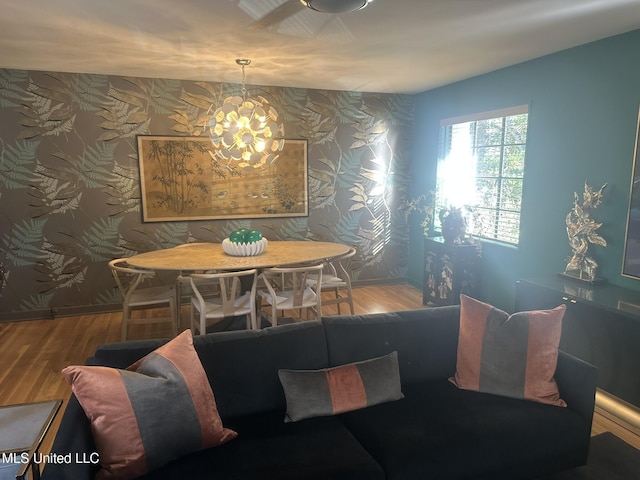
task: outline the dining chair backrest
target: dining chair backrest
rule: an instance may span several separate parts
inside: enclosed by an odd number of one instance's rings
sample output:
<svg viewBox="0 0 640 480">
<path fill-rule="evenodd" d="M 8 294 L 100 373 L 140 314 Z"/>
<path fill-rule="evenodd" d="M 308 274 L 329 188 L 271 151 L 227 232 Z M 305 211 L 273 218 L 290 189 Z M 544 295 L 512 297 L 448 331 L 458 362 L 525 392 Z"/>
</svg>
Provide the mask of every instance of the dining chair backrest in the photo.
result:
<svg viewBox="0 0 640 480">
<path fill-rule="evenodd" d="M 260 291 L 260 297 L 268 303 L 271 312 L 268 316 L 272 325 L 277 325 L 277 311 L 311 309 L 319 320 L 321 313 L 321 298 L 320 291 L 315 291 L 309 287 L 308 281 L 313 274 L 321 279 L 324 266 L 321 262 L 320 264 L 292 267 L 276 267 L 265 269 L 262 274 L 262 278 L 268 291 Z"/>
<path fill-rule="evenodd" d="M 340 307 L 343 302 L 349 305 L 351 315 L 355 313 L 353 299 L 351 281 L 351 262 L 356 253 L 356 249 L 352 247 L 344 254 L 324 261 L 324 266 L 323 275 L 321 279 L 321 289 L 325 292 L 334 292 L 333 297 L 325 296 L 322 303 L 324 307 L 331 305 L 336 305 L 338 310 L 338 314 L 342 314 Z M 317 289 L 318 279 L 313 276 L 308 283 L 314 290 Z"/>
<path fill-rule="evenodd" d="M 243 315 L 247 315 L 247 328 L 257 329 L 256 308 L 257 270 L 251 269 L 242 271 L 210 273 L 194 273 L 188 276 L 192 292 L 191 309 L 191 314 L 192 329 L 202 334 L 206 332 L 206 319 L 219 319 Z M 198 322 L 196 322 L 196 312 L 198 316 Z"/>
<path fill-rule="evenodd" d="M 148 323 L 161 323 L 166 322 L 171 324 L 174 336 L 178 330 L 177 317 L 176 291 L 173 285 L 165 285 L 142 287 L 142 282 L 151 278 L 155 275 L 155 271 L 138 268 L 128 265 L 127 258 L 118 258 L 108 262 L 113 277 L 123 299 L 122 340 L 126 340 L 128 333 L 129 324 Z M 132 318 L 132 309 L 161 307 L 168 306 L 170 310 L 170 315 L 166 317 L 159 317 L 155 316 L 138 318 Z"/>
<path fill-rule="evenodd" d="M 152 278 L 155 274 L 154 271 L 132 267 L 127 264 L 127 258 L 119 258 L 110 261 L 109 264 L 112 274 L 123 299 L 129 298 L 138 287 L 143 280 Z"/>
<path fill-rule="evenodd" d="M 325 266 L 331 278 L 327 278 L 329 275 L 325 275 L 323 286 L 333 281 L 335 282 L 340 281 L 351 284 L 351 262 L 356 253 L 356 249 L 352 246 L 347 253 L 343 255 L 325 261 Z"/>
</svg>

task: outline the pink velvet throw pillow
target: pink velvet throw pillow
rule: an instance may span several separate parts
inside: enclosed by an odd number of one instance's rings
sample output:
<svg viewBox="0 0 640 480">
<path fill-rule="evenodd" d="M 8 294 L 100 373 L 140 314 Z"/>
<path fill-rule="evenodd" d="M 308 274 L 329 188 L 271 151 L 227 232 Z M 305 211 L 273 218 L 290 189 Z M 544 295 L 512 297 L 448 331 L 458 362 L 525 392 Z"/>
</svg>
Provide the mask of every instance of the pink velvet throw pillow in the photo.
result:
<svg viewBox="0 0 640 480">
<path fill-rule="evenodd" d="M 102 468 L 97 475 L 97 479 L 128 479 L 138 477 L 188 453 L 220 445 L 236 437 L 236 432 L 223 427 L 217 408 L 213 392 L 193 345 L 191 330 L 186 331 L 124 370 L 98 366 L 68 366 L 61 373 L 71 385 L 74 393 L 90 421 Z"/>
<path fill-rule="evenodd" d="M 558 350 L 562 326 L 562 320 L 566 307 L 562 305 L 550 310 L 527 311 L 515 313 L 511 315 L 490 305 L 460 294 L 461 305 L 459 338 L 456 373 L 450 380 L 461 389 L 476 391 L 529 400 L 559 406 L 567 406 L 561 398 L 554 377 L 557 364 Z"/>
</svg>

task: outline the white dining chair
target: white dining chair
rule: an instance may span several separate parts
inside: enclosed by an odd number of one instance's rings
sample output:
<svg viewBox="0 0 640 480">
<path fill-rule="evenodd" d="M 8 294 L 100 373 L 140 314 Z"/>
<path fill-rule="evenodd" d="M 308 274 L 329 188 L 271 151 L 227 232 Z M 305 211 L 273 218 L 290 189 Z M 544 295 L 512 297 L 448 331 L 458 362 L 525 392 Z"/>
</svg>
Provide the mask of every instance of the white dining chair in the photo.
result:
<svg viewBox="0 0 640 480">
<path fill-rule="evenodd" d="M 275 267 L 266 269 L 261 273 L 261 278 L 267 290 L 259 290 L 259 300 L 266 302 L 263 310 L 272 327 L 277 325 L 279 312 L 283 314 L 288 311 L 298 311 L 298 317 L 302 320 L 302 312 L 305 311 L 305 318 L 309 319 L 310 310 L 319 321 L 321 314 L 321 287 L 314 290 L 307 284 L 311 274 L 321 281 L 322 277 L 323 263 L 293 267 Z"/>
<path fill-rule="evenodd" d="M 176 290 L 177 314 L 177 321 L 179 326 L 182 325 L 182 308 L 185 295 L 185 290 L 189 299 L 192 293 L 190 286 L 190 274 L 195 273 L 215 273 L 215 270 L 208 270 L 182 271 L 182 269 L 177 277 L 175 286 Z M 206 245 L 206 242 L 191 242 L 189 243 L 183 243 L 175 246 L 174 249 L 178 249 L 187 248 L 200 245 Z"/>
<path fill-rule="evenodd" d="M 133 324 L 164 323 L 171 323 L 173 335 L 177 334 L 178 327 L 177 320 L 177 311 L 176 290 L 173 285 L 168 285 L 144 287 L 140 285 L 154 276 L 155 271 L 131 267 L 127 263 L 127 258 L 120 258 L 109 261 L 109 266 L 123 300 L 122 329 L 121 337 L 124 342 L 127 338 L 129 326 Z M 133 318 L 132 312 L 136 310 L 155 308 L 168 307 L 171 314 L 167 317 L 146 316 Z"/>
<path fill-rule="evenodd" d="M 351 278 L 351 263 L 352 259 L 356 253 L 356 249 L 352 247 L 346 254 L 323 261 L 324 267 L 321 279 L 321 291 L 325 294 L 321 304 L 323 308 L 329 305 L 337 305 L 338 314 L 342 314 L 340 307 L 342 303 L 348 303 L 351 315 L 355 314 L 352 291 Z M 319 280 L 315 275 L 311 275 L 307 283 L 316 292 Z M 333 298 L 327 298 L 326 292 L 333 292 Z"/>
<path fill-rule="evenodd" d="M 251 269 L 242 271 L 210 273 L 195 273 L 188 276 L 192 292 L 191 301 L 191 318 L 190 323 L 193 334 L 205 334 L 207 327 L 225 318 L 246 315 L 246 329 L 258 329 L 256 310 L 257 269 Z"/>
</svg>

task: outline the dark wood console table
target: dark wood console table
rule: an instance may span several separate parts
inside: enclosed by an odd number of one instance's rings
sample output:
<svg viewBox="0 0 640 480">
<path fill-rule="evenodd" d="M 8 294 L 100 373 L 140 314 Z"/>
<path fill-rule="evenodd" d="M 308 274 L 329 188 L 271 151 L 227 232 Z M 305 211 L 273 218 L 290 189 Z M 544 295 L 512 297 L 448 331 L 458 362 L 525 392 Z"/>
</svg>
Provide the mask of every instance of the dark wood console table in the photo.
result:
<svg viewBox="0 0 640 480">
<path fill-rule="evenodd" d="M 552 276 L 518 280 L 516 288 L 516 310 L 548 309 L 564 303 L 567 307 L 563 322 L 562 335 L 560 345 L 561 349 L 598 367 L 598 387 L 620 399 L 640 408 L 640 292 L 631 290 L 608 284 L 595 286 L 584 285 L 575 281 Z"/>
</svg>

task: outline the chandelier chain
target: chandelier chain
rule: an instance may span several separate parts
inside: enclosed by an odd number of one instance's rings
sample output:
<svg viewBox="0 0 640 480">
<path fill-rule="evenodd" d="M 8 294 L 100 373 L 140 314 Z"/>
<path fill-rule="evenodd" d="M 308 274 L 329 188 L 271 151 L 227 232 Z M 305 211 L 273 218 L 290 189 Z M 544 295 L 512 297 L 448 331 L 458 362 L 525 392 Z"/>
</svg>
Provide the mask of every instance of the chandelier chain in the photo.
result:
<svg viewBox="0 0 640 480">
<path fill-rule="evenodd" d="M 248 65 L 250 65 L 251 61 L 250 59 L 241 58 L 237 58 L 235 63 L 241 66 L 242 76 L 242 87 L 241 92 L 244 100 L 246 101 L 247 99 L 246 79 L 245 68 Z"/>
<path fill-rule="evenodd" d="M 245 66 L 244 62 L 241 66 L 242 70 L 242 86 L 241 90 L 243 97 L 243 98 L 246 102 L 247 88 L 246 90 L 245 79 Z"/>
</svg>

